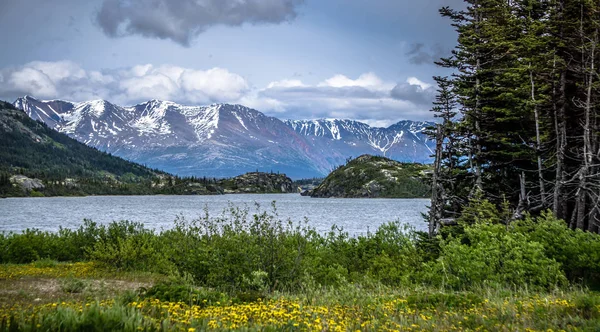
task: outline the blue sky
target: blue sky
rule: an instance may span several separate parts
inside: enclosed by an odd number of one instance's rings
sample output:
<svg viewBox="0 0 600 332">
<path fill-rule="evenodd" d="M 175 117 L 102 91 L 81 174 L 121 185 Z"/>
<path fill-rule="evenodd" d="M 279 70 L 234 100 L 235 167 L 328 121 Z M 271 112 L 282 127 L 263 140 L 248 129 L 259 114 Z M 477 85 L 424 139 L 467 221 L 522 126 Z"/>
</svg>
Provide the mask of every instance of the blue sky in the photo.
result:
<svg viewBox="0 0 600 332">
<path fill-rule="evenodd" d="M 349 118 L 384 127 L 401 119 L 429 119 L 429 103 L 434 94 L 431 76 L 448 73 L 432 64 L 434 58 L 448 54 L 457 39 L 448 19 L 440 18 L 437 9 L 446 5 L 456 8 L 463 5 L 461 0 L 189 0 L 170 1 L 166 0 L 5 0 L 0 3 L 0 40 L 4 41 L 5 51 L 0 54 L 0 98 L 9 100 L 27 94 L 43 99 L 64 99 L 76 101 L 102 98 L 121 105 L 130 105 L 150 99 L 165 99 L 189 105 L 200 105 L 218 102 L 240 103 L 281 118 Z"/>
</svg>

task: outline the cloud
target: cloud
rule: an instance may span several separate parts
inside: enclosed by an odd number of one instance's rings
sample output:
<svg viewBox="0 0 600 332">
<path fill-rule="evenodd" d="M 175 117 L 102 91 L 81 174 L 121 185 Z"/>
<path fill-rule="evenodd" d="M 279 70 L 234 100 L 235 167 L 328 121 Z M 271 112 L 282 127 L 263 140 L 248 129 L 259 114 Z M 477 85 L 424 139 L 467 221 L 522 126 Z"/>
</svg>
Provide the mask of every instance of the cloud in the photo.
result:
<svg viewBox="0 0 600 332">
<path fill-rule="evenodd" d="M 30 68 L 23 68 L 23 69 L 15 72 L 9 75 L 4 88 L 10 88 L 9 92 L 16 91 L 23 91 L 34 90 L 43 95 L 53 95 L 57 93 L 56 89 L 51 79 L 43 72 Z"/>
<path fill-rule="evenodd" d="M 168 100 L 188 105 L 203 105 L 220 102 L 237 103 L 251 107 L 270 115 L 286 119 L 343 118 L 357 120 L 379 126 L 389 125 L 401 119 L 423 120 L 432 118 L 429 111 L 434 94 L 434 86 L 415 77 L 410 77 L 403 83 L 385 81 L 373 73 L 366 73 L 354 78 L 338 74 L 314 84 L 308 84 L 298 79 L 284 79 L 266 84 L 265 88 L 255 88 L 241 76 L 222 68 L 213 68 L 204 70 L 168 65 L 143 64 L 125 68 L 98 70 L 87 70 L 70 61 L 47 62 L 29 62 L 19 67 L 0 68 L 0 97 L 12 100 L 27 94 L 44 99 L 64 99 L 76 102 L 95 99 L 105 99 L 122 106 L 131 105 L 151 99 Z"/>
<path fill-rule="evenodd" d="M 414 104 L 425 107 L 430 107 L 435 96 L 435 91 L 431 84 L 426 83 L 414 77 L 409 77 L 405 83 L 398 83 L 390 92 L 391 97 L 395 99 L 409 101 Z"/>
<path fill-rule="evenodd" d="M 297 8 L 304 0 L 237 0 L 231 1 L 215 0 L 105 0 L 96 16 L 96 21 L 104 33 L 110 37 L 119 37 L 131 35 L 138 35 L 151 38 L 169 39 L 184 46 L 189 46 L 193 38 L 211 27 L 216 25 L 239 26 L 246 23 L 251 24 L 276 24 L 293 19 L 297 16 Z"/>
<path fill-rule="evenodd" d="M 361 75 L 355 80 L 349 78 L 343 75 L 336 75 L 318 84 L 318 86 L 324 86 L 337 88 L 346 87 L 353 87 L 374 88 L 376 89 L 381 88 L 385 88 L 385 83 L 378 77 L 373 73 L 369 72 Z"/>
<path fill-rule="evenodd" d="M 284 79 L 284 80 L 272 82 L 268 84 L 267 88 L 285 88 L 300 87 L 304 87 L 305 85 L 299 80 L 291 79 L 293 80 Z"/>
<path fill-rule="evenodd" d="M 409 46 L 409 50 L 404 54 L 409 58 L 409 62 L 413 64 L 419 65 L 428 64 L 432 65 L 441 58 L 449 55 L 450 51 L 445 49 L 439 44 L 435 44 L 428 48 L 422 43 L 414 43 Z"/>
<path fill-rule="evenodd" d="M 410 77 L 407 79 L 407 83 L 411 85 L 415 85 L 420 87 L 421 89 L 425 90 L 429 89 L 432 85 L 424 82 L 415 77 Z"/>
<path fill-rule="evenodd" d="M 282 84 L 281 82 L 291 82 L 285 80 L 271 83 L 264 89 L 260 90 L 252 96 L 244 97 L 245 104 L 263 111 L 269 111 L 277 115 L 295 119 L 334 118 L 346 118 L 362 121 L 377 126 L 387 126 L 401 119 L 430 119 L 429 109 L 434 93 L 432 86 L 414 77 L 409 78 L 406 83 L 400 83 L 386 82 L 373 73 L 365 73 L 354 79 L 340 74 L 324 80 L 316 85 L 308 85 L 298 80 L 294 80 L 294 84 Z"/>
<path fill-rule="evenodd" d="M 105 99 L 122 104 L 130 104 L 151 99 L 175 100 L 183 103 L 202 104 L 217 102 L 232 102 L 241 98 L 249 89 L 248 84 L 244 78 L 221 68 L 214 68 L 206 70 L 199 70 L 168 65 L 158 66 L 147 64 L 117 70 L 89 71 L 70 61 L 60 61 L 58 62 L 31 62 L 19 67 L 0 69 L 0 75 L 3 81 L 0 85 L 0 96 L 14 98 L 27 94 L 46 99 L 57 98 L 78 101 L 93 99 Z"/>
</svg>

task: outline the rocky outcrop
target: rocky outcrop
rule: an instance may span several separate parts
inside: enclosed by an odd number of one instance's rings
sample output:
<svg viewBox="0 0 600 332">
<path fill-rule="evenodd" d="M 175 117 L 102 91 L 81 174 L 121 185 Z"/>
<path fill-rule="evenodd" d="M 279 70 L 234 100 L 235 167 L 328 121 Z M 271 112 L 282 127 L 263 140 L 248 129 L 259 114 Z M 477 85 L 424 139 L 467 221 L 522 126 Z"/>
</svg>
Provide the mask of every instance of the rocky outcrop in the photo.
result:
<svg viewBox="0 0 600 332">
<path fill-rule="evenodd" d="M 257 172 L 251 172 L 236 177 L 219 181 L 218 185 L 222 187 L 225 193 L 291 193 L 296 192 L 291 179 L 284 174 Z"/>
<path fill-rule="evenodd" d="M 27 177 L 23 175 L 15 175 L 10 177 L 10 181 L 15 185 L 26 191 L 36 190 L 46 188 L 40 179 L 32 178 Z"/>
<path fill-rule="evenodd" d="M 402 163 L 383 157 L 363 155 L 350 161 L 346 165 L 336 168 L 318 187 L 308 193 L 312 197 L 373 198 L 405 198 L 428 197 L 429 193 L 429 188 L 421 179 L 428 166 L 420 164 L 408 163 Z"/>
<path fill-rule="evenodd" d="M 188 183 L 186 187 L 183 191 L 184 194 L 189 195 L 220 195 L 225 194 L 223 190 L 220 186 L 212 184 L 206 184 L 206 185 L 199 183 Z"/>
</svg>

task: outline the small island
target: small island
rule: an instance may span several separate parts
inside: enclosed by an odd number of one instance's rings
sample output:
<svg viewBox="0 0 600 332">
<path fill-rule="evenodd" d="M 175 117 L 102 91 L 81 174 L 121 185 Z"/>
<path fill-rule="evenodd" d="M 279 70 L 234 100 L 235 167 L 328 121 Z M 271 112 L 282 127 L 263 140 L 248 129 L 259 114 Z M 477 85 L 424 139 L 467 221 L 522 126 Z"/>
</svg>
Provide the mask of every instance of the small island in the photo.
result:
<svg viewBox="0 0 600 332">
<path fill-rule="evenodd" d="M 423 180 L 424 175 L 430 170 L 430 166 L 416 163 L 401 163 L 382 156 L 363 155 L 353 159 L 349 159 L 346 164 L 337 168 L 326 177 L 321 184 L 314 189 L 301 193 L 306 196 L 325 198 L 333 197 L 342 198 L 422 198 L 429 197 L 430 188 Z"/>
<path fill-rule="evenodd" d="M 269 172 L 271 173 L 255 171 L 257 172 L 251 172 L 231 178 L 219 180 L 218 185 L 223 188 L 225 194 L 236 193 L 291 193 L 295 192 L 292 184 L 293 184 L 292 180 L 284 174 Z"/>
</svg>

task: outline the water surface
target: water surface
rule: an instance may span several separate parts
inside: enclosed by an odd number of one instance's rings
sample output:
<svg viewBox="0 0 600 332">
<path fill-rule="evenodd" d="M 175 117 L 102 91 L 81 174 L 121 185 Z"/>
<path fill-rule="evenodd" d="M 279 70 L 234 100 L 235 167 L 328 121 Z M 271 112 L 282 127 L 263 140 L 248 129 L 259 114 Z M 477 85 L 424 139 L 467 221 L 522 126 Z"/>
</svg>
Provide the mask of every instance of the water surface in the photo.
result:
<svg viewBox="0 0 600 332">
<path fill-rule="evenodd" d="M 421 216 L 429 203 L 429 199 L 347 199 L 303 197 L 297 194 L 237 194 L 213 196 L 99 196 L 77 197 L 21 198 L 0 199 L 0 232 L 21 231 L 27 228 L 55 231 L 61 226 L 65 228 L 78 228 L 84 219 L 90 219 L 99 223 L 106 223 L 117 220 L 130 220 L 144 223 L 146 227 L 157 230 L 171 228 L 177 215 L 192 219 L 204 216 L 206 210 L 210 216 L 221 216 L 225 210 L 232 206 L 249 209 L 251 214 L 256 212 L 256 203 L 260 204 L 260 210 L 271 211 L 271 203 L 275 200 L 278 215 L 283 220 L 302 221 L 306 217 L 310 225 L 322 232 L 328 232 L 334 224 L 341 227 L 352 235 L 363 234 L 369 230 L 373 231 L 381 224 L 396 220 L 420 230 L 426 230 L 426 225 Z"/>
</svg>

